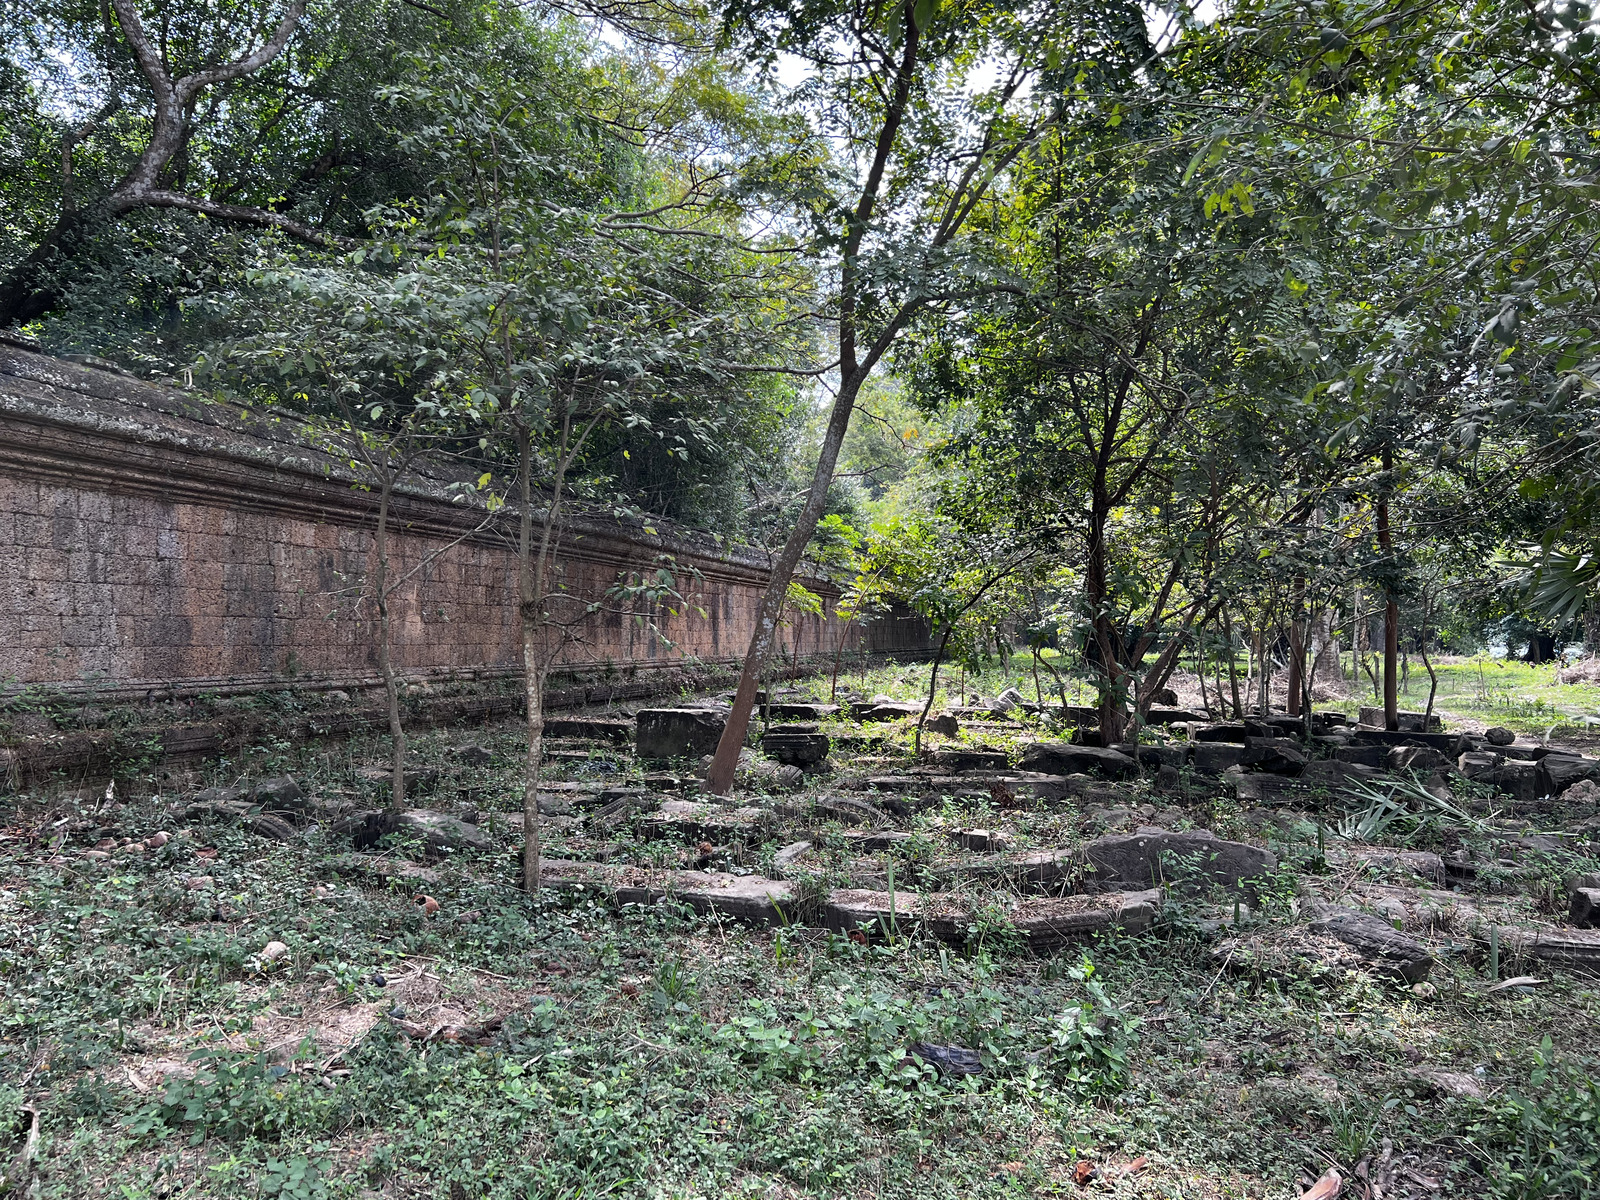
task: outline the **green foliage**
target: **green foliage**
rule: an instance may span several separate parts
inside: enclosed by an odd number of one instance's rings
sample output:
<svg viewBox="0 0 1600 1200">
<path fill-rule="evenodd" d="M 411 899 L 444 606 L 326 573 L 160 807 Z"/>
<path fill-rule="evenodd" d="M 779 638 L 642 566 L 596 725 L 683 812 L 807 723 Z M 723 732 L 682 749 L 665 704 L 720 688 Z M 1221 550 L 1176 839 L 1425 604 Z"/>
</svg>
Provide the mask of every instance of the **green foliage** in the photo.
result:
<svg viewBox="0 0 1600 1200">
<path fill-rule="evenodd" d="M 1600 1164 L 1600 1083 L 1583 1065 L 1558 1056 L 1548 1035 L 1529 1055 L 1531 1065 L 1526 1088 L 1513 1090 L 1482 1104 L 1469 1132 L 1475 1148 L 1482 1156 L 1491 1194 L 1509 1200 L 1538 1200 L 1562 1196 L 1589 1198 L 1600 1194 L 1600 1183 L 1594 1175 Z"/>
</svg>

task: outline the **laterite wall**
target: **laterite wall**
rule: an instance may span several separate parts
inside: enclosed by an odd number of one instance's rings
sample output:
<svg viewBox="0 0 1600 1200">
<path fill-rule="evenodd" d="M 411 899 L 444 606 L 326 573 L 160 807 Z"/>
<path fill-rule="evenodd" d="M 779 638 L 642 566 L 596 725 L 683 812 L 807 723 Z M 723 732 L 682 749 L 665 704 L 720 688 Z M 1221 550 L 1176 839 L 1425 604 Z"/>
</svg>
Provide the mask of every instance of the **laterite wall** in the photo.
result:
<svg viewBox="0 0 1600 1200">
<path fill-rule="evenodd" d="M 132 696 L 285 686 L 363 686 L 375 678 L 374 615 L 365 587 L 373 564 L 373 496 L 357 487 L 337 456 L 311 444 L 300 427 L 0 342 L 0 686 L 39 684 Z M 392 571 L 408 578 L 393 600 L 395 665 L 407 675 L 457 679 L 514 673 L 520 664 L 514 605 L 515 563 L 508 525 L 483 527 L 484 513 L 448 502 L 441 479 L 420 481 L 395 499 Z M 673 555 L 693 604 L 675 617 L 657 611 L 644 625 L 613 605 L 587 619 L 563 657 L 573 668 L 625 670 L 742 658 L 767 573 L 758 555 L 718 553 L 709 541 L 649 534 L 642 526 L 592 522 L 567 531 L 559 567 L 573 595 L 597 599 L 628 572 L 655 568 L 661 554 Z M 867 627 L 868 650 L 913 653 L 927 647 L 926 625 L 904 614 Z M 802 617 L 785 641 L 805 654 L 832 652 L 839 630 L 830 618 Z M 831 600 L 835 590 L 815 579 L 807 584 Z M 671 639 L 668 647 L 647 627 L 651 621 Z"/>
</svg>

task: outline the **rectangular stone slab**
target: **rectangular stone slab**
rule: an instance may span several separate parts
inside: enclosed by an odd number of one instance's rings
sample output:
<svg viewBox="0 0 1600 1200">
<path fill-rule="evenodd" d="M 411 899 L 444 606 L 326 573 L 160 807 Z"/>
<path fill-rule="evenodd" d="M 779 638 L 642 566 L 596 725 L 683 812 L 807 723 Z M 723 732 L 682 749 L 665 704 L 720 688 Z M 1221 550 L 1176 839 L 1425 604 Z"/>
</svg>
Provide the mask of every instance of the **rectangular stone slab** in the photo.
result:
<svg viewBox="0 0 1600 1200">
<path fill-rule="evenodd" d="M 1167 870 L 1166 855 L 1191 862 L 1195 871 L 1215 884 L 1240 892 L 1250 892 L 1254 879 L 1277 867 L 1277 859 L 1270 851 L 1251 845 L 1219 838 L 1204 829 L 1178 833 L 1163 831 L 1101 837 L 1085 845 L 1084 852 L 1094 875 L 1106 886 L 1152 887 L 1161 884 Z"/>
<path fill-rule="evenodd" d="M 726 722 L 726 716 L 717 710 L 681 708 L 643 710 L 637 714 L 636 751 L 640 758 L 664 759 L 701 756 L 715 751 Z"/>
<path fill-rule="evenodd" d="M 648 835 L 675 835 L 712 841 L 749 840 L 762 836 L 773 822 L 773 815 L 768 810 L 752 806 L 733 808 L 703 802 L 680 800 L 666 800 L 653 812 L 641 818 L 638 823 L 639 832 Z"/>
<path fill-rule="evenodd" d="M 789 882 L 715 872 L 618 867 L 567 860 L 546 860 L 542 873 L 543 885 L 563 890 L 594 889 L 610 895 L 618 904 L 653 904 L 666 897 L 675 898 L 702 913 L 715 913 L 757 925 L 769 926 L 785 924 L 796 918 L 799 907 Z"/>
<path fill-rule="evenodd" d="M 1007 915 L 1030 949 L 1043 954 L 1117 926 L 1134 933 L 1148 927 L 1159 910 L 1161 898 L 1158 890 L 1053 898 L 1042 897 L 1013 900 Z M 954 894 L 874 891 L 842 888 L 829 894 L 820 911 L 824 926 L 844 934 L 866 925 L 879 932 L 891 924 L 903 933 L 915 929 L 944 942 L 964 944 L 973 925 L 965 898 Z"/>
<path fill-rule="evenodd" d="M 633 720 L 617 718 L 574 717 L 546 717 L 544 728 L 546 736 L 557 738 L 577 738 L 627 743 L 634 735 L 635 724 Z"/>
<path fill-rule="evenodd" d="M 1502 926 L 1498 928 L 1502 960 L 1509 954 L 1549 963 L 1584 975 L 1600 975 L 1600 930 L 1570 930 L 1550 927 L 1530 929 Z M 1486 947 L 1489 940 L 1488 929 L 1484 930 L 1475 936 L 1479 944 Z"/>
</svg>

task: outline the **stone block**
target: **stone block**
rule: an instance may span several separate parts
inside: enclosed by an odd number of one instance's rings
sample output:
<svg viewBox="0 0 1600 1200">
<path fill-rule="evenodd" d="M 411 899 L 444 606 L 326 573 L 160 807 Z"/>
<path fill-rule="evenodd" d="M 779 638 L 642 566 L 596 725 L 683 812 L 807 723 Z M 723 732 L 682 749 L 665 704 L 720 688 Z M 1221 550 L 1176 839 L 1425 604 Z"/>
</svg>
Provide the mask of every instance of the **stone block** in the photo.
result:
<svg viewBox="0 0 1600 1200">
<path fill-rule="evenodd" d="M 1159 891 L 1147 890 L 1138 892 L 1016 899 L 1006 914 L 1030 950 L 1045 954 L 1118 926 L 1132 933 L 1148 928 L 1159 910 L 1161 899 Z M 970 911 L 963 897 L 942 893 L 889 892 L 861 889 L 840 889 L 829 894 L 819 916 L 826 927 L 845 934 L 864 928 L 868 936 L 882 936 L 882 931 L 894 929 L 904 933 L 915 929 L 938 940 L 956 944 L 964 943 L 972 930 Z"/>
<path fill-rule="evenodd" d="M 1188 723 L 1203 723 L 1208 719 L 1204 714 L 1177 708 L 1151 708 L 1145 717 L 1146 725 L 1165 726 Z"/>
<path fill-rule="evenodd" d="M 1600 888 L 1586 887 L 1573 888 L 1570 900 L 1568 920 L 1572 926 L 1582 929 L 1593 929 L 1600 925 Z"/>
<path fill-rule="evenodd" d="M 1492 779 L 1495 773 L 1506 762 L 1503 755 L 1485 751 L 1469 751 L 1460 755 L 1457 761 L 1457 768 L 1467 779 Z"/>
<path fill-rule="evenodd" d="M 815 732 L 815 726 L 804 729 L 786 729 L 782 727 L 774 727 L 763 736 L 761 744 L 763 753 L 780 763 L 805 769 L 818 765 L 826 759 L 831 748 L 830 739 L 825 735 Z"/>
<path fill-rule="evenodd" d="M 636 720 L 636 751 L 639 757 L 661 759 L 699 756 L 714 753 L 726 723 L 726 716 L 718 710 L 681 708 L 677 709 L 647 709 L 638 713 Z"/>
<path fill-rule="evenodd" d="M 1065 775 L 1094 772 L 1107 779 L 1126 779 L 1138 774 L 1138 765 L 1135 760 L 1112 748 L 1081 746 L 1058 742 L 1040 742 L 1027 747 L 1019 764 L 1019 770 L 1052 775 Z"/>
<path fill-rule="evenodd" d="M 1120 743 L 1113 748 L 1138 762 L 1141 767 L 1147 770 L 1158 771 L 1163 767 L 1181 767 L 1186 761 L 1186 749 L 1182 744 L 1164 745 L 1140 745 L 1133 743 Z"/>
<path fill-rule="evenodd" d="M 250 791 L 250 799 L 265 811 L 274 812 L 301 812 L 305 809 L 306 798 L 303 790 L 295 779 L 288 777 L 276 777 L 258 781 Z"/>
<path fill-rule="evenodd" d="M 1558 795 L 1581 780 L 1600 780 L 1600 760 L 1567 754 L 1549 753 L 1538 761 L 1538 786 L 1545 794 Z"/>
<path fill-rule="evenodd" d="M 923 705 L 919 704 L 889 700 L 860 702 L 851 705 L 851 714 L 857 721 L 868 722 L 877 722 L 920 717 Z"/>
<path fill-rule="evenodd" d="M 1335 749 L 1332 756 L 1336 761 L 1378 769 L 1386 767 L 1389 747 L 1381 744 L 1355 744 Z"/>
<path fill-rule="evenodd" d="M 1299 774 L 1307 764 L 1307 757 L 1301 744 L 1289 738 L 1247 737 L 1240 760 L 1241 764 L 1249 770 L 1294 776 Z"/>
<path fill-rule="evenodd" d="M 639 831 L 646 836 L 671 836 L 690 841 L 706 840 L 717 844 L 744 843 L 763 841 L 773 826 L 774 814 L 769 810 L 754 806 L 730 807 L 714 803 L 680 800 L 665 800 L 656 810 L 641 817 L 638 822 Z"/>
<path fill-rule="evenodd" d="M 545 725 L 546 736 L 626 743 L 635 736 L 635 722 L 627 719 L 587 717 L 547 717 Z M 674 757 L 670 755 L 658 757 Z"/>
<path fill-rule="evenodd" d="M 1246 727 L 1243 723 L 1206 725 L 1191 729 L 1191 739 L 1196 742 L 1205 743 L 1236 743 L 1243 744 L 1248 736 Z"/>
<path fill-rule="evenodd" d="M 688 905 L 700 914 L 716 914 L 760 926 L 788 925 L 804 914 L 790 884 L 753 875 L 739 876 L 720 872 L 608 867 L 604 865 L 548 859 L 543 872 L 542 885 L 562 890 L 595 890 L 607 894 L 618 904 L 653 905 L 670 899 Z"/>
<path fill-rule="evenodd" d="M 1397 715 L 1399 732 L 1442 732 L 1442 721 L 1437 714 L 1425 714 L 1420 712 L 1400 711 Z M 1359 710 L 1358 720 L 1360 724 L 1381 730 L 1386 726 L 1384 708 L 1375 706 L 1362 706 Z"/>
<path fill-rule="evenodd" d="M 1244 843 L 1222 839 L 1205 830 L 1177 833 L 1160 830 L 1125 835 L 1114 835 L 1096 839 L 1083 847 L 1092 880 L 1100 887 L 1129 886 L 1141 889 L 1158 886 L 1172 878 L 1172 871 L 1182 868 L 1218 885 L 1240 893 L 1253 891 L 1252 881 L 1277 867 L 1277 859 L 1270 851 Z"/>
<path fill-rule="evenodd" d="M 1244 746 L 1230 742 L 1201 742 L 1190 746 L 1190 763 L 1196 771 L 1206 774 L 1219 775 L 1231 768 L 1241 765 L 1244 753 Z"/>
<path fill-rule="evenodd" d="M 1005 771 L 1010 764 L 1004 751 L 964 747 L 946 747 L 933 752 L 932 761 L 939 769 L 954 772 L 981 770 L 996 771 Z"/>
<path fill-rule="evenodd" d="M 1309 930 L 1335 938 L 1353 949 L 1382 973 L 1390 974 L 1413 985 L 1426 979 L 1435 960 L 1421 944 L 1395 929 L 1391 923 L 1380 917 L 1348 908 L 1319 905 Z"/>
<path fill-rule="evenodd" d="M 1431 747 L 1418 745 L 1402 745 L 1391 748 L 1387 754 L 1385 764 L 1388 770 L 1395 772 L 1417 772 L 1430 773 L 1450 766 L 1450 760 L 1440 751 Z"/>
</svg>

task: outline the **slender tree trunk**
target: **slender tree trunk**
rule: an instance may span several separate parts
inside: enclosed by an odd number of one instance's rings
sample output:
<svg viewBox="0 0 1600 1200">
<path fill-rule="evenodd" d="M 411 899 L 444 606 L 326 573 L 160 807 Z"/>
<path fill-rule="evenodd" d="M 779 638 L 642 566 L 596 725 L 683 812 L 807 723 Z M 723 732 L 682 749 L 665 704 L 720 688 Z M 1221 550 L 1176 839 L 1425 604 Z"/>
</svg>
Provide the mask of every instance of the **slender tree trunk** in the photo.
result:
<svg viewBox="0 0 1600 1200">
<path fill-rule="evenodd" d="M 1399 614 L 1397 599 L 1391 587 L 1385 584 L 1385 627 L 1383 665 L 1383 701 L 1385 728 L 1390 731 L 1398 731 L 1398 662 Z M 1377 507 L 1377 529 L 1380 548 L 1386 560 L 1392 559 L 1392 539 L 1386 479 L 1385 490 L 1379 497 Z M 1386 447 L 1383 453 L 1383 468 L 1386 474 L 1392 471 L 1393 465 L 1391 451 Z M 1390 561 L 1387 565 L 1390 570 L 1394 565 Z"/>
<path fill-rule="evenodd" d="M 1101 744 L 1109 747 L 1122 741 L 1126 733 L 1126 686 L 1121 662 L 1122 654 L 1121 637 L 1106 610 L 1109 597 L 1109 554 L 1105 538 L 1105 529 L 1109 506 L 1101 500 L 1097 489 L 1088 529 L 1085 571 L 1085 597 L 1092 615 L 1092 632 L 1099 659 L 1100 679 L 1097 705 Z"/>
<path fill-rule="evenodd" d="M 830 703 L 836 699 L 838 678 L 849 632 L 855 620 L 853 614 L 845 623 L 840 633 L 832 670 L 830 684 Z"/>
<path fill-rule="evenodd" d="M 1040 648 L 1035 645 L 1032 649 L 1032 673 L 1036 689 L 1036 702 L 1042 706 L 1042 689 L 1040 685 L 1039 670 Z"/>
<path fill-rule="evenodd" d="M 524 663 L 527 742 L 524 764 L 523 797 L 524 849 L 523 884 L 530 897 L 537 897 L 540 886 L 541 826 L 538 799 L 544 720 L 542 701 L 545 669 L 540 623 L 540 601 L 533 552 L 533 530 L 531 474 L 531 433 L 525 426 L 518 431 L 520 520 L 519 557 L 519 615 Z M 546 513 L 547 532 L 552 514 Z"/>
<path fill-rule="evenodd" d="M 1286 711 L 1291 716 L 1297 716 L 1302 714 L 1302 681 L 1304 673 L 1306 623 L 1304 614 L 1305 596 L 1305 579 L 1297 576 L 1290 591 L 1291 616 L 1289 632 L 1289 658 L 1286 688 Z"/>
<path fill-rule="evenodd" d="M 789 584 L 823 513 L 837 461 L 859 391 L 889 343 L 885 339 L 910 319 L 914 310 L 903 307 L 862 357 L 857 336 L 858 265 L 856 256 L 872 218 L 899 129 L 911 100 L 913 79 L 919 65 L 919 32 L 913 19 L 903 24 L 901 55 L 864 185 L 850 218 L 840 263 L 840 286 L 837 312 L 841 385 L 830 414 L 806 502 L 776 562 L 756 613 L 755 626 L 731 710 L 708 773 L 706 788 L 711 794 L 726 794 L 732 787 L 740 753 L 746 738 L 760 673 L 770 654 L 777 631 L 777 618 Z M 938 245 L 953 231 L 953 226 L 935 235 Z"/>
<path fill-rule="evenodd" d="M 1256 696 L 1256 716 L 1263 718 L 1272 716 L 1272 627 L 1268 626 L 1256 632 L 1256 665 L 1261 673 L 1256 680 L 1257 691 Z"/>
<path fill-rule="evenodd" d="M 1227 641 L 1226 654 L 1235 719 L 1242 719 L 1243 713 L 1242 700 L 1236 666 L 1236 659 L 1234 647 L 1234 638 L 1231 627 L 1231 620 L 1225 607 L 1223 613 L 1223 626 Z"/>
<path fill-rule="evenodd" d="M 1430 683 L 1424 718 L 1424 730 L 1427 726 L 1427 718 L 1431 717 L 1438 689 L 1438 680 L 1436 672 L 1429 659 L 1426 648 L 1426 631 L 1424 631 L 1419 646 L 1422 661 L 1429 677 Z"/>
<path fill-rule="evenodd" d="M 923 729 L 935 698 L 939 670 L 954 628 L 954 623 L 948 626 L 941 640 L 933 662 L 928 693 L 914 733 L 914 753 L 919 759 L 922 752 L 922 737 Z"/>
<path fill-rule="evenodd" d="M 406 741 L 400 712 L 398 689 L 391 653 L 391 625 L 389 609 L 388 530 L 388 513 L 393 481 L 386 470 L 380 482 L 380 496 L 375 535 L 375 596 L 379 622 L 378 656 L 380 672 L 384 683 L 391 741 L 391 790 L 390 807 L 396 810 L 403 808 L 405 797 L 405 771 Z"/>
<path fill-rule="evenodd" d="M 774 566 L 756 613 L 755 626 L 732 707 L 707 777 L 706 788 L 711 794 L 725 794 L 731 789 L 739 752 L 743 748 L 762 670 L 769 659 L 776 640 L 778 621 L 789 583 L 822 514 L 840 449 L 862 379 L 852 379 L 836 399 L 807 501 Z"/>
<path fill-rule="evenodd" d="M 1065 711 L 1068 706 L 1068 698 L 1064 678 L 1051 660 L 1043 659 L 1041 653 L 1040 660 L 1051 674 L 1061 697 L 1062 710 L 1062 716 L 1065 720 Z"/>
</svg>

